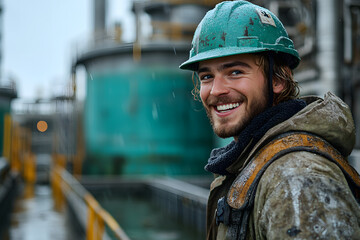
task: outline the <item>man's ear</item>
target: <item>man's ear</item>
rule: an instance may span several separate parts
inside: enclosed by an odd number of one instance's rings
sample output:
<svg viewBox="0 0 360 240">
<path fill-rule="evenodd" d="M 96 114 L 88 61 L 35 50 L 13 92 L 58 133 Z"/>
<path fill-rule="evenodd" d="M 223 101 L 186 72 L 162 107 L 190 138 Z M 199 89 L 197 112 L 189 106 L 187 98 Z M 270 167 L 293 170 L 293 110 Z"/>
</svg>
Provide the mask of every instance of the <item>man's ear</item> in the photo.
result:
<svg viewBox="0 0 360 240">
<path fill-rule="evenodd" d="M 276 94 L 278 94 L 282 92 L 285 87 L 284 81 L 276 78 L 274 78 L 273 81 L 273 92 Z"/>
</svg>

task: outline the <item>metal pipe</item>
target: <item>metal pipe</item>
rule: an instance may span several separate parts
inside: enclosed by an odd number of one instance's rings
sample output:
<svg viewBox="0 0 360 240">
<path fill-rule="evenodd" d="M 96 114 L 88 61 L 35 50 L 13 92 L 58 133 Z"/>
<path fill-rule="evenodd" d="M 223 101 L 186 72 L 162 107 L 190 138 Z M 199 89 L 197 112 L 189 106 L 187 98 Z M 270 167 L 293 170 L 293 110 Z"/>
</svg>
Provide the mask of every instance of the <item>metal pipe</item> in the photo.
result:
<svg viewBox="0 0 360 240">
<path fill-rule="evenodd" d="M 338 57 L 338 47 L 339 47 L 337 42 L 339 26 L 338 19 L 337 6 L 338 0 L 331 0 L 325 1 L 321 0 L 317 0 L 318 7 L 317 18 L 317 34 L 318 42 L 317 44 L 318 48 L 317 61 L 320 71 L 320 82 L 318 91 L 319 95 L 323 95 L 327 92 L 330 91 L 338 95 L 338 87 L 337 81 L 338 77 L 337 75 L 339 66 Z"/>
<path fill-rule="evenodd" d="M 106 23 L 106 0 L 93 0 L 93 12 L 94 16 L 93 21 L 94 32 L 102 31 L 105 29 Z"/>
</svg>

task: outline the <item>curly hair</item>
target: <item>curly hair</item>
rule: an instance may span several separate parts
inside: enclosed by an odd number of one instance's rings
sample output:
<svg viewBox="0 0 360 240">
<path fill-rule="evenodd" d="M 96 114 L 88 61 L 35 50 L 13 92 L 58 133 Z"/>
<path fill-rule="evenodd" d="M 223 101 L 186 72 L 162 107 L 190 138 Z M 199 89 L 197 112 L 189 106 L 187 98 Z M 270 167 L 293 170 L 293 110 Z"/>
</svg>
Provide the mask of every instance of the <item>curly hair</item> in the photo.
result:
<svg viewBox="0 0 360 240">
<path fill-rule="evenodd" d="M 197 73 L 195 72 L 193 72 L 192 75 L 192 80 L 194 88 L 192 89 L 191 93 L 194 97 L 194 100 L 199 101 L 201 102 L 200 93 L 200 80 Z"/>
<path fill-rule="evenodd" d="M 278 94 L 274 94 L 274 98 L 273 101 L 274 105 L 287 101 L 291 99 L 294 99 L 298 97 L 300 92 L 298 84 L 294 79 L 293 72 L 286 62 L 287 58 L 282 55 L 274 54 L 273 81 L 275 80 L 284 83 L 284 87 L 283 91 Z M 268 76 L 269 72 L 269 68 L 268 53 L 254 53 L 259 57 L 256 64 L 262 69 L 264 76 Z M 191 92 L 195 100 L 201 101 L 200 96 L 200 81 L 198 76 L 196 72 L 193 72 L 192 79 L 194 87 Z"/>
</svg>

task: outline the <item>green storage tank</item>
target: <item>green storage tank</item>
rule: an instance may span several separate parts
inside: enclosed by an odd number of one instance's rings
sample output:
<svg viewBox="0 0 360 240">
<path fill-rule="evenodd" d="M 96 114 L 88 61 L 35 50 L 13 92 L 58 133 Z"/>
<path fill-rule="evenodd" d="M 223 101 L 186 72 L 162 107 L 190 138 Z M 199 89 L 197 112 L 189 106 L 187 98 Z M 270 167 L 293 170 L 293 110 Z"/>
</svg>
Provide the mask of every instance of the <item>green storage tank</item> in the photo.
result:
<svg viewBox="0 0 360 240">
<path fill-rule="evenodd" d="M 87 83 L 86 100 L 84 112 L 84 127 L 87 158 L 84 164 L 83 170 L 85 174 L 151 174 L 174 175 L 201 175 L 206 174 L 203 168 L 213 146 L 213 134 L 201 102 L 195 101 L 191 93 L 193 86 L 190 73 L 178 69 L 179 64 L 187 58 L 190 47 L 186 44 L 165 43 L 157 44 L 141 45 L 141 58 L 137 61 L 133 60 L 133 45 L 131 44 L 89 52 L 78 59 L 77 64 L 83 64 L 87 71 Z"/>
</svg>

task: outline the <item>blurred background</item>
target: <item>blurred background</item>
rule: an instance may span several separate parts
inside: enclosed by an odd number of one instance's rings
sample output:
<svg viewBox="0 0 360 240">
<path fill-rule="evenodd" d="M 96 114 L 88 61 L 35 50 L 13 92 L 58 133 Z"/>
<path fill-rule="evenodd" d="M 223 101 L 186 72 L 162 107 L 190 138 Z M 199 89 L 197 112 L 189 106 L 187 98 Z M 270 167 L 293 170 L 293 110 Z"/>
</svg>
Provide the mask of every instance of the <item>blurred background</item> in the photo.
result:
<svg viewBox="0 0 360 240">
<path fill-rule="evenodd" d="M 212 148 L 224 146 L 232 139 L 220 139 L 214 136 L 201 103 L 192 96 L 193 83 L 191 73 L 178 70 L 178 66 L 187 59 L 194 30 L 206 12 L 222 1 L 210 0 L 31 0 L 1 0 L 0 6 L 0 152 L 2 157 L 0 163 L 0 212 L 4 217 L 0 224 L 0 239 L 48 239 L 52 236 L 63 239 L 204 239 L 206 202 L 212 176 L 203 169 Z M 302 62 L 295 72 L 295 78 L 300 84 L 301 94 L 322 96 L 330 90 L 341 98 L 350 106 L 357 126 L 360 121 L 360 0 L 255 0 L 250 2 L 266 7 L 276 14 L 283 23 L 301 56 Z M 360 135 L 357 127 L 356 147 L 349 159 L 354 168 L 360 169 Z"/>
</svg>

